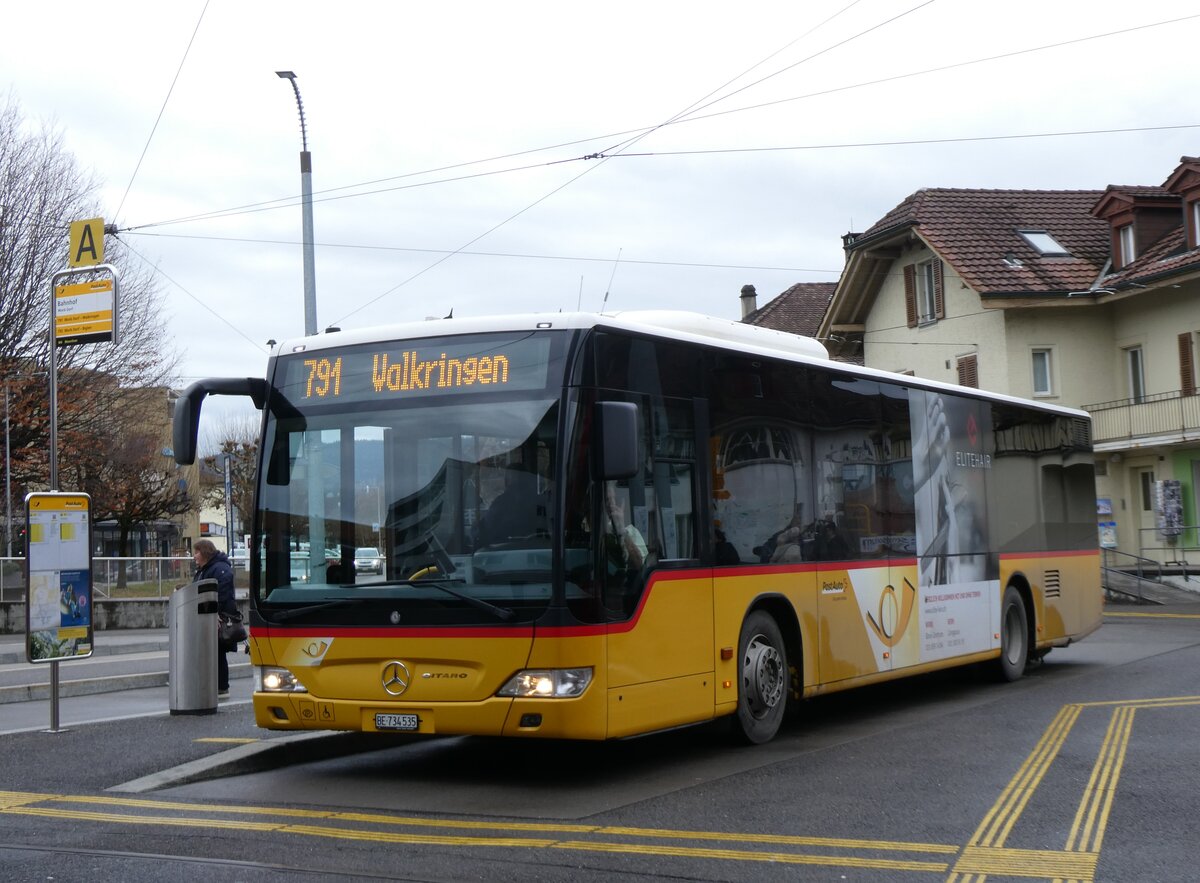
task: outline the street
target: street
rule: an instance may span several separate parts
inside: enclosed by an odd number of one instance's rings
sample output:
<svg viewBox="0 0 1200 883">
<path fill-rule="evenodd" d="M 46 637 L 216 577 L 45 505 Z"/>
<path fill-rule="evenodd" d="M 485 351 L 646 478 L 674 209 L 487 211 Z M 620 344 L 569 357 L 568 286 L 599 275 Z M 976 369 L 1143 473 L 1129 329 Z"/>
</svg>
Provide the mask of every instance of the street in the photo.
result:
<svg viewBox="0 0 1200 883">
<path fill-rule="evenodd" d="M 944 673 L 808 701 L 773 743 L 754 748 L 731 746 L 715 724 L 618 743 L 549 743 L 470 738 L 281 737 L 253 727 L 248 707 L 235 701 L 211 716 L 152 716 L 73 726 L 63 733 L 26 732 L 4 735 L 0 763 L 0 880 L 281 879 L 286 876 L 419 880 L 581 880 L 673 878 L 695 880 L 1036 880 L 1194 880 L 1194 796 L 1200 786 L 1200 683 L 1200 604 L 1173 608 L 1110 607 L 1102 629 L 1080 645 L 1056 651 L 1017 684 L 998 685 L 972 669 Z"/>
</svg>

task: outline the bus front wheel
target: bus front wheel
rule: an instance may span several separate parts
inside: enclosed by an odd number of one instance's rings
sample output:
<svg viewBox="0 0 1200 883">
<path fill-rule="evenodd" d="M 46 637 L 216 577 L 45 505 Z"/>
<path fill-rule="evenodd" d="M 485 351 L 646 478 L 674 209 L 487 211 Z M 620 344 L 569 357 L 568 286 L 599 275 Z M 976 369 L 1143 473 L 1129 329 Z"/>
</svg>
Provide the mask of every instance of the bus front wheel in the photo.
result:
<svg viewBox="0 0 1200 883">
<path fill-rule="evenodd" d="M 1011 682 L 1020 679 L 1023 675 L 1029 659 L 1029 637 L 1027 613 L 1022 597 L 1015 587 L 1009 585 L 1005 590 L 1001 607 L 1000 631 L 1001 651 L 998 663 L 997 672 L 1001 680 Z"/>
<path fill-rule="evenodd" d="M 758 610 L 751 613 L 743 623 L 739 639 L 737 733 L 744 740 L 753 744 L 762 744 L 773 738 L 781 725 L 787 703 L 788 669 L 786 651 L 781 632 L 774 618 L 764 611 Z"/>
</svg>

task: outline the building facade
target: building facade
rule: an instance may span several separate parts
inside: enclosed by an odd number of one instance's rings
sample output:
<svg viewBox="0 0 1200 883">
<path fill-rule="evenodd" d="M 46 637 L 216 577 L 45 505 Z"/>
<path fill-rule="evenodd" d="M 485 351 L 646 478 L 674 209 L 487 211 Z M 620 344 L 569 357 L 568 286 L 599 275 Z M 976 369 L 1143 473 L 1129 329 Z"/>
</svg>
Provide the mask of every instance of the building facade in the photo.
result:
<svg viewBox="0 0 1200 883">
<path fill-rule="evenodd" d="M 816 332 L 834 357 L 875 367 L 1085 409 L 1092 413 L 1102 542 L 1124 553 L 1168 562 L 1200 557 L 1200 414 L 1195 361 L 1200 332 L 1200 158 L 1185 157 L 1161 186 L 1110 186 L 1102 190 L 1068 191 L 931 189 L 915 192 L 864 232 L 845 235 L 846 267 Z"/>
</svg>

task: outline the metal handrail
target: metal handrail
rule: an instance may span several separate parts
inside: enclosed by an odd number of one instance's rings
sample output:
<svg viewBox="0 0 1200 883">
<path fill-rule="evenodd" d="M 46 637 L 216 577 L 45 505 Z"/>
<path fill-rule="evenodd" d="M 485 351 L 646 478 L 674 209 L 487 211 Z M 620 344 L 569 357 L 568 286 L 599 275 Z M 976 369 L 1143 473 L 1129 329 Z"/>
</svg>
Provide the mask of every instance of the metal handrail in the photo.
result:
<svg viewBox="0 0 1200 883">
<path fill-rule="evenodd" d="M 177 584 L 187 582 L 191 577 L 194 564 L 190 557 L 127 557 L 108 556 L 92 558 L 93 595 L 97 600 L 111 597 L 118 581 L 121 565 L 125 566 L 127 582 L 132 581 L 143 586 L 153 585 L 156 598 L 168 597 Z M 0 557 L 0 602 L 24 602 L 27 593 L 24 558 Z"/>
<path fill-rule="evenodd" d="M 1164 564 L 1154 559 L 1117 550 L 1107 548 L 1102 550 L 1103 555 L 1102 562 L 1103 569 L 1132 575 L 1115 563 L 1110 563 L 1110 559 L 1116 556 L 1122 556 L 1129 559 L 1133 559 L 1136 570 L 1136 576 L 1139 580 L 1162 581 Z M 1147 565 L 1157 571 L 1157 576 L 1152 578 L 1145 576 L 1143 568 Z"/>
</svg>

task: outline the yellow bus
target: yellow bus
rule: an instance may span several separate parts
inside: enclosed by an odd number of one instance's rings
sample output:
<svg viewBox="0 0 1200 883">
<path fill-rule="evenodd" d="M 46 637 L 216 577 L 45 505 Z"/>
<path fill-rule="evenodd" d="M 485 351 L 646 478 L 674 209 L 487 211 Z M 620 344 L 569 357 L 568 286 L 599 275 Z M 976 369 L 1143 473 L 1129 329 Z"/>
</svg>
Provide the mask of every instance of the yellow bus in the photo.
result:
<svg viewBox="0 0 1200 883">
<path fill-rule="evenodd" d="M 1028 663 L 1097 629 L 1102 605 L 1089 418 L 1086 413 L 834 362 L 810 339 L 695 314 L 649 311 L 460 319 L 319 335 L 276 346 L 265 379 L 211 379 L 194 384 L 176 404 L 176 459 L 191 462 L 202 400 L 209 394 L 250 395 L 264 414 L 250 559 L 253 704 L 257 725 L 274 730 L 323 729 L 605 740 L 728 718 L 739 737 L 758 744 L 774 737 L 788 709 L 808 697 L 962 664 L 987 663 L 1005 680 L 1020 678 Z"/>
</svg>

